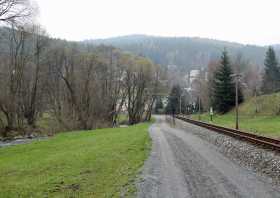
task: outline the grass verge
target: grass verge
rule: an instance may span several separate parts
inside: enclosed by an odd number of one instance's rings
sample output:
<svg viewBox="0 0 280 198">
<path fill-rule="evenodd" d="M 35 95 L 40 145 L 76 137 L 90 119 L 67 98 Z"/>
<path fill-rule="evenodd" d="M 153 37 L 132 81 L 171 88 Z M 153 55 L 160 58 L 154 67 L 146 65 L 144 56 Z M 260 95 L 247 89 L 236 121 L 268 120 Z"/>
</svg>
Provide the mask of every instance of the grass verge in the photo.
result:
<svg viewBox="0 0 280 198">
<path fill-rule="evenodd" d="M 145 123 L 125 128 L 103 129 L 85 132 L 73 132 L 60 134 L 47 141 L 34 142 L 30 144 L 10 147 L 0 149 L 0 197 L 7 198 L 30 197 L 63 197 L 117 197 L 124 196 L 129 197 L 133 195 L 135 191 L 134 180 L 140 168 L 143 164 L 148 155 L 150 147 L 150 139 L 147 131 L 150 123 Z"/>
<path fill-rule="evenodd" d="M 265 136 L 270 137 L 276 138 L 280 138 L 280 116 L 240 116 L 239 121 L 239 128 L 246 131 Z M 213 121 L 211 122 L 209 114 L 203 114 L 201 115 L 201 119 L 202 121 L 211 123 L 230 128 L 235 128 L 235 117 L 234 113 L 227 113 L 229 114 L 221 115 L 217 115 L 213 116 Z M 198 120 L 198 115 L 195 115 L 191 117 Z"/>
</svg>

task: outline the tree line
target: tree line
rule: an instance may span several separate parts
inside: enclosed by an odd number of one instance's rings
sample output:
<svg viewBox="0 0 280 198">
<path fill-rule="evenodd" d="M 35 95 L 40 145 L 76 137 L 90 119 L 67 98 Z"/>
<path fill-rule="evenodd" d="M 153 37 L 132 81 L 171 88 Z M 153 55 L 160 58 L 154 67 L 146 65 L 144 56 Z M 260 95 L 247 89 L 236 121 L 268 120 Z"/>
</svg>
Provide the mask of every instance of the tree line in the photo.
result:
<svg viewBox="0 0 280 198">
<path fill-rule="evenodd" d="M 198 86 L 194 87 L 196 92 L 192 93 L 184 91 L 181 86 L 175 84 L 170 93 L 168 103 L 166 109 L 167 113 L 173 113 L 171 112 L 179 113 L 181 107 L 181 113 L 191 113 L 198 112 L 198 103 L 202 111 L 208 111 L 212 106 L 216 112 L 223 114 L 228 112 L 235 106 L 236 84 L 236 80 L 238 80 L 238 102 L 239 104 L 243 102 L 245 98 L 255 97 L 264 94 L 269 94 L 277 92 L 280 90 L 280 68 L 276 53 L 273 47 L 268 47 L 264 60 L 264 69 L 251 63 L 243 58 L 241 54 L 240 54 L 232 61 L 226 49 L 225 48 L 221 55 L 220 60 L 211 61 L 208 66 L 207 75 L 207 79 L 200 77 L 196 79 Z M 191 99 L 190 95 L 192 95 L 197 99 Z M 234 77 L 240 75 L 240 79 Z"/>
<path fill-rule="evenodd" d="M 234 57 L 241 53 L 246 57 L 250 59 L 253 64 L 262 64 L 263 60 L 263 56 L 266 50 L 264 47 L 245 45 L 223 41 L 202 38 L 182 37 L 163 37 L 139 35 L 130 35 L 121 37 L 111 38 L 100 40 L 92 40 L 91 42 L 99 44 L 109 44 L 134 53 L 138 54 L 142 54 L 151 59 L 157 64 L 166 65 L 176 65 L 179 69 L 183 71 L 187 71 L 193 69 L 200 69 L 201 65 L 206 67 L 209 61 L 219 59 L 220 53 L 223 49 L 225 47 L 231 52 L 231 56 Z M 279 51 L 276 52 L 279 54 Z"/>
<path fill-rule="evenodd" d="M 71 42 L 50 38 L 40 25 L 36 25 L 29 23 L 18 23 L 19 18 L 26 18 L 25 10 L 18 10 L 21 16 L 17 15 L 13 17 L 9 14 L 1 18 L 7 22 L 6 27 L 1 28 L 0 61 L 0 127 L 3 136 L 7 136 L 12 131 L 32 132 L 38 128 L 38 123 L 44 117 L 50 117 L 57 128 L 52 130 L 85 130 L 111 126 L 115 123 L 120 113 L 124 110 L 128 111 L 129 124 L 135 124 L 145 120 L 150 120 L 152 108 L 155 101 L 154 94 L 158 87 L 161 73 L 160 67 L 144 57 L 134 55 L 129 53 L 125 53 L 120 50 L 110 46 L 97 46 L 76 42 Z M 13 13 L 12 7 L 14 0 L 0 1 L 0 11 L 5 9 L 2 3 L 8 3 L 7 8 Z M 21 4 L 20 9 L 25 5 L 28 6 L 27 1 L 15 1 Z"/>
</svg>

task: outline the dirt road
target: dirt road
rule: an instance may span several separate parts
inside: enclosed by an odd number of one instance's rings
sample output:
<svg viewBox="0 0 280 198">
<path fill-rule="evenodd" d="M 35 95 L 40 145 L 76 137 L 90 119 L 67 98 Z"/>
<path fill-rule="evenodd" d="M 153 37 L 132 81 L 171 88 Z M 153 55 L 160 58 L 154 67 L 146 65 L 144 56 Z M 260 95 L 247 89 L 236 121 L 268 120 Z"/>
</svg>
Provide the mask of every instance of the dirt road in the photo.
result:
<svg viewBox="0 0 280 198">
<path fill-rule="evenodd" d="M 151 155 L 145 164 L 141 181 L 138 185 L 138 197 L 145 198 L 211 198 L 223 197 L 240 198 L 280 198 L 280 192 L 267 181 L 266 178 L 258 176 L 255 173 L 240 166 L 223 155 L 211 144 L 195 135 L 195 130 L 205 130 L 202 128 L 194 127 L 190 124 L 184 123 L 186 125 L 184 131 L 174 126 L 170 126 L 166 121 L 164 116 L 158 116 L 155 124 L 150 129 L 150 134 L 153 141 L 153 145 Z"/>
</svg>

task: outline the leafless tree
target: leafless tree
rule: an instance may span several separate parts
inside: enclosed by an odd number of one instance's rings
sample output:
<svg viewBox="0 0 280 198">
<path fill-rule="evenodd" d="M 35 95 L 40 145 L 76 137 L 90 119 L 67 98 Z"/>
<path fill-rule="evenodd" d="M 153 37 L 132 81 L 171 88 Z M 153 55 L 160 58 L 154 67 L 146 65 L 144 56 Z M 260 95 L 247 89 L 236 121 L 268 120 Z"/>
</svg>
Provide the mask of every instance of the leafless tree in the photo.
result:
<svg viewBox="0 0 280 198">
<path fill-rule="evenodd" d="M 127 64 L 124 81 L 125 81 L 125 89 L 127 93 L 127 99 L 126 103 L 129 119 L 129 124 L 135 124 L 141 121 L 146 110 L 150 110 L 149 107 L 149 102 L 154 101 L 149 98 L 153 95 L 149 91 L 151 88 L 151 83 L 155 73 L 153 66 L 154 66 L 151 62 L 144 58 L 140 57 L 127 56 Z"/>
<path fill-rule="evenodd" d="M 109 46 L 89 47 L 76 42 L 71 42 L 49 39 L 43 30 L 38 26 L 26 26 L 9 29 L 6 40 L 8 50 L 0 54 L 0 83 L 0 115 L 0 125 L 6 126 L 6 132 L 13 130 L 27 131 L 36 129 L 36 124 L 45 114 L 58 124 L 60 130 L 77 130 L 81 129 L 85 130 L 111 126 L 115 123 L 119 114 L 126 105 L 131 125 L 144 120 L 150 120 L 152 109 L 155 100 L 154 95 L 158 87 L 160 73 L 159 66 L 155 67 L 153 63 L 145 58 L 123 53 L 119 50 Z"/>
<path fill-rule="evenodd" d="M 37 118 L 37 115 L 40 111 L 42 106 L 42 102 L 44 82 L 44 77 L 43 79 L 44 73 L 43 66 L 45 61 L 43 57 L 45 51 L 48 44 L 48 39 L 46 34 L 44 30 L 38 25 L 34 25 L 30 27 L 29 32 L 30 35 L 29 44 L 28 68 L 26 68 L 24 86 L 25 93 L 23 96 L 23 104 L 24 116 L 26 119 L 29 126 L 35 127 L 35 123 Z"/>
<path fill-rule="evenodd" d="M 25 50 L 25 40 L 27 35 L 24 31 L 11 29 L 11 31 L 7 40 L 9 48 L 9 51 L 3 59 L 7 62 L 4 67 L 5 77 L 1 79 L 5 86 L 1 95 L 0 103 L 0 107 L 7 120 L 7 124 L 6 131 L 11 130 L 20 126 L 22 126 L 23 120 L 21 105 L 22 99 L 21 101 L 22 95 L 22 88 L 24 77 L 24 70 L 26 61 L 26 57 L 24 52 Z"/>
<path fill-rule="evenodd" d="M 12 23 L 18 23 L 21 21 L 23 21 L 31 17 L 34 13 L 34 9 L 31 5 L 29 1 L 30 0 L 0 0 L 0 20 L 1 22 Z"/>
</svg>

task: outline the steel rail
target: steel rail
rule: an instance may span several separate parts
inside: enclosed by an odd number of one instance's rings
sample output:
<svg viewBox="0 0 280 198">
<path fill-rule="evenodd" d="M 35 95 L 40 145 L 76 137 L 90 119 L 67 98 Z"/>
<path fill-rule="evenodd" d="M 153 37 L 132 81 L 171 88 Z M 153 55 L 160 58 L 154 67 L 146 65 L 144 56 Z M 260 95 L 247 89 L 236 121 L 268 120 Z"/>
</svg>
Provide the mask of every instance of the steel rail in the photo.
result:
<svg viewBox="0 0 280 198">
<path fill-rule="evenodd" d="M 246 132 L 229 128 L 224 127 L 195 120 L 179 116 L 176 116 L 176 118 L 195 125 L 206 128 L 210 130 L 214 131 L 240 139 L 251 142 L 255 144 L 261 145 L 261 146 L 270 148 L 271 149 L 280 151 L 280 140 L 275 139 L 262 136 Z"/>
</svg>

